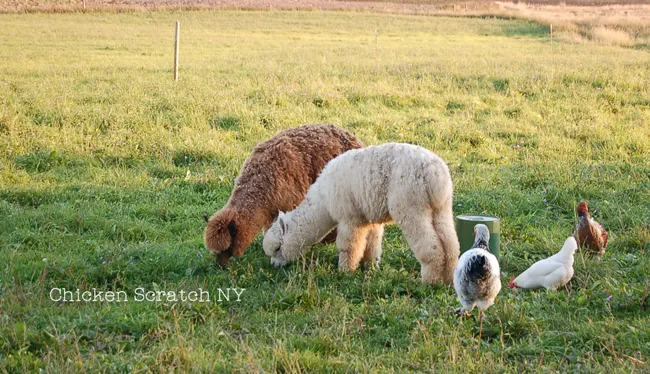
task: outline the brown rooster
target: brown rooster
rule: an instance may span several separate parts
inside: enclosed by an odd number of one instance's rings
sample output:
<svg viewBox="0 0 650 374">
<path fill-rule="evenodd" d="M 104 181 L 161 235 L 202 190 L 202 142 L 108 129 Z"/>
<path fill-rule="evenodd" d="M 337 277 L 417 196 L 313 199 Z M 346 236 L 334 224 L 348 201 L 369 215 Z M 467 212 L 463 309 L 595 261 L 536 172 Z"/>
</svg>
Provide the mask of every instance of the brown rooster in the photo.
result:
<svg viewBox="0 0 650 374">
<path fill-rule="evenodd" d="M 574 236 L 577 240 L 578 246 L 584 248 L 600 257 L 602 257 L 606 249 L 608 237 L 608 233 L 600 224 L 590 217 L 587 201 L 581 201 L 575 209 L 579 219 L 575 229 Z"/>
</svg>

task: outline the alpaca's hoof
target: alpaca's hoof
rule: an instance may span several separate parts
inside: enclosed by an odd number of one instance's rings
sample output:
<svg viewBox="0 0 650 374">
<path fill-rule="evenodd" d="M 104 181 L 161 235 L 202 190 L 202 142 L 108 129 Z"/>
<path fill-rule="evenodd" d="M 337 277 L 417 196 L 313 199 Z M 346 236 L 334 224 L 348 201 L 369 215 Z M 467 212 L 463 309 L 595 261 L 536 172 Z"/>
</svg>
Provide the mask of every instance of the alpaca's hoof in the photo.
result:
<svg viewBox="0 0 650 374">
<path fill-rule="evenodd" d="M 276 267 L 282 267 L 286 265 L 287 263 L 287 261 L 282 258 L 275 257 L 271 257 L 271 264 Z"/>
<path fill-rule="evenodd" d="M 372 261 L 366 261 L 362 262 L 362 269 L 363 271 L 367 271 L 378 270 L 380 265 L 380 261 L 379 260 L 376 260 Z"/>
<path fill-rule="evenodd" d="M 422 279 L 422 283 L 425 284 L 431 285 L 446 284 L 443 280 L 440 276 L 440 275 L 433 271 L 429 270 L 424 270 L 424 268 L 421 275 Z"/>
</svg>

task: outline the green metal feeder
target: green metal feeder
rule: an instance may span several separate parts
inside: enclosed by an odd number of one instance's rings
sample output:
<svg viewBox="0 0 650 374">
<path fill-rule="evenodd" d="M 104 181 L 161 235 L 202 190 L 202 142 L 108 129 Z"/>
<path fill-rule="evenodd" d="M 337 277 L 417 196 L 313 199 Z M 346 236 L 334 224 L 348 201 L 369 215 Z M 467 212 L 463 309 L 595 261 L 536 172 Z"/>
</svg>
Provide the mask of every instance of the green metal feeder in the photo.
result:
<svg viewBox="0 0 650 374">
<path fill-rule="evenodd" d="M 485 224 L 488 228 L 490 232 L 489 249 L 499 260 L 500 244 L 500 220 L 498 217 L 490 216 L 464 215 L 460 215 L 456 217 L 456 226 L 457 234 L 460 244 L 460 249 L 461 253 L 471 249 L 474 242 L 474 226 L 477 224 Z"/>
</svg>

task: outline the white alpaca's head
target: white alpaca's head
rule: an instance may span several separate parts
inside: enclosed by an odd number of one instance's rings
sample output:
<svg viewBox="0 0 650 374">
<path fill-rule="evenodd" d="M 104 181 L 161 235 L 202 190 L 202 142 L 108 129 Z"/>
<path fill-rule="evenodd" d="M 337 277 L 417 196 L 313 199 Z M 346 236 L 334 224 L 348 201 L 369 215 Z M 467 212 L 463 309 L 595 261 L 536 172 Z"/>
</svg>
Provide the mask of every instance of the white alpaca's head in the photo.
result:
<svg viewBox="0 0 650 374">
<path fill-rule="evenodd" d="M 265 234 L 263 241 L 263 248 L 266 255 L 272 257 L 283 257 L 283 253 L 289 252 L 294 253 L 300 251 L 299 245 L 297 245 L 295 240 L 292 240 L 294 236 L 294 223 L 287 214 L 280 212 L 277 219 Z"/>
</svg>

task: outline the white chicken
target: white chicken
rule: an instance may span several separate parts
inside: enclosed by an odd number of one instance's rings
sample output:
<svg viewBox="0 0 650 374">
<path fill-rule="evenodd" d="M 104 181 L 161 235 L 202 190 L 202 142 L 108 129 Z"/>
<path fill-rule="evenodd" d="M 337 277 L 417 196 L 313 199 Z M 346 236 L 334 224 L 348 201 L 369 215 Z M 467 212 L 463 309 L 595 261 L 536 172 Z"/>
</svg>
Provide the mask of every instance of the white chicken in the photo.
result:
<svg viewBox="0 0 650 374">
<path fill-rule="evenodd" d="M 471 249 L 463 253 L 454 272 L 454 287 L 462 307 L 456 311 L 458 314 L 471 312 L 476 305 L 479 310 L 479 318 L 482 318 L 482 312 L 491 306 L 501 289 L 500 270 L 499 264 L 497 259 L 493 254 L 488 251 L 488 246 L 490 234 L 487 226 L 483 224 L 477 224 L 474 228 L 475 241 Z"/>
<path fill-rule="evenodd" d="M 509 284 L 510 288 L 534 289 L 535 288 L 544 287 L 550 290 L 554 290 L 568 283 L 573 276 L 574 272 L 573 266 L 574 262 L 574 253 L 578 247 L 574 237 L 570 237 L 566 239 L 561 250 L 556 254 L 546 259 L 538 261 L 516 278 L 510 280 Z"/>
</svg>

